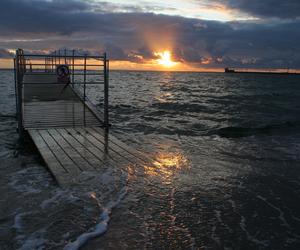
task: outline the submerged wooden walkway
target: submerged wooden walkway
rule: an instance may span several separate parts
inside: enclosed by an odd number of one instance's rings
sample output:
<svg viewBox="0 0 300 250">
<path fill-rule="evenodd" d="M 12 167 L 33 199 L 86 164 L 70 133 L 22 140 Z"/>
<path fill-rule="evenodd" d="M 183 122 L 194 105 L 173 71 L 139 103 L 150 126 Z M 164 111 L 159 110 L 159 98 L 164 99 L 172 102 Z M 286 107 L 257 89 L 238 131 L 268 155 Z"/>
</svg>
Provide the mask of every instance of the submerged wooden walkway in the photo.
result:
<svg viewBox="0 0 300 250">
<path fill-rule="evenodd" d="M 85 105 L 81 99 L 71 86 L 65 88 L 65 84 L 56 84 L 56 75 L 24 75 L 23 104 L 23 125 L 25 129 L 38 128 L 63 127 L 76 126 L 99 126 L 103 124 L 96 115 Z"/>
<path fill-rule="evenodd" d="M 133 165 L 143 161 L 142 157 L 138 155 L 113 136 L 105 133 L 102 128 L 96 127 L 71 127 L 67 128 L 32 129 L 28 130 L 28 131 L 45 162 L 56 179 L 61 186 L 66 186 L 72 184 L 81 173 L 88 171 L 95 171 L 99 170 L 108 164 L 112 164 L 117 165 L 122 164 Z"/>
<path fill-rule="evenodd" d="M 102 168 L 109 163 L 118 164 L 134 164 L 144 161 L 143 157 L 113 136 L 107 132 L 98 116 L 86 105 L 70 85 L 63 90 L 65 84 L 52 84 L 56 81 L 55 76 L 47 75 L 37 75 L 24 75 L 23 106 L 23 120 L 24 128 L 29 134 L 51 172 L 61 186 L 65 186 L 73 184 L 78 176 L 84 172 L 89 171 L 96 171 Z"/>
</svg>

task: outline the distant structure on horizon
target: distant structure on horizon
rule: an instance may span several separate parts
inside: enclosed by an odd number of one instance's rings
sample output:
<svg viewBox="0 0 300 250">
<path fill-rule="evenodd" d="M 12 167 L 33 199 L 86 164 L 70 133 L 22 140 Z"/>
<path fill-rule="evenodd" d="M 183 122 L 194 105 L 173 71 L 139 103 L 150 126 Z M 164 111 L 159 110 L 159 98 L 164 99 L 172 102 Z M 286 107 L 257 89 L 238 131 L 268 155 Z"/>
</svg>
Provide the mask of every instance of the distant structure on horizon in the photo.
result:
<svg viewBox="0 0 300 250">
<path fill-rule="evenodd" d="M 235 70 L 233 69 L 229 69 L 231 68 L 226 67 L 224 71 L 226 73 L 235 73 Z"/>
<path fill-rule="evenodd" d="M 294 71 L 296 72 L 291 72 L 290 70 L 284 71 L 278 71 L 274 70 L 264 71 L 257 70 L 257 71 L 254 70 L 250 71 L 247 69 L 241 69 L 237 70 L 232 68 L 227 67 L 224 69 L 224 73 L 239 73 L 256 74 L 276 74 L 280 75 L 295 74 L 300 74 L 300 72 Z"/>
</svg>

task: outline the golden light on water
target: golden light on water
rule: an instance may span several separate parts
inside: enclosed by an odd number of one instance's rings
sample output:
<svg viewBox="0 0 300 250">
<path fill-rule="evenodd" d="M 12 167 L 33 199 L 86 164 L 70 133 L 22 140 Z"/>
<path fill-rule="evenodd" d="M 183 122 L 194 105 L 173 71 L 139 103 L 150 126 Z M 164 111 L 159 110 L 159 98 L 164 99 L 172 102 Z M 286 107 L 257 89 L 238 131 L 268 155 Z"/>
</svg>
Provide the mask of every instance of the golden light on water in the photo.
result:
<svg viewBox="0 0 300 250">
<path fill-rule="evenodd" d="M 165 67 L 169 68 L 176 65 L 178 63 L 173 61 L 172 62 L 171 52 L 169 51 L 165 51 L 161 52 L 155 52 L 154 55 L 160 58 L 158 60 L 157 58 L 157 63 Z"/>
<path fill-rule="evenodd" d="M 160 177 L 163 181 L 168 182 L 169 182 L 172 176 L 177 172 L 184 169 L 188 168 L 189 166 L 187 158 L 181 153 L 177 152 L 178 153 L 169 153 L 163 152 L 165 153 L 160 153 L 156 155 L 155 159 L 151 165 L 144 166 L 144 170 L 147 175 Z"/>
</svg>

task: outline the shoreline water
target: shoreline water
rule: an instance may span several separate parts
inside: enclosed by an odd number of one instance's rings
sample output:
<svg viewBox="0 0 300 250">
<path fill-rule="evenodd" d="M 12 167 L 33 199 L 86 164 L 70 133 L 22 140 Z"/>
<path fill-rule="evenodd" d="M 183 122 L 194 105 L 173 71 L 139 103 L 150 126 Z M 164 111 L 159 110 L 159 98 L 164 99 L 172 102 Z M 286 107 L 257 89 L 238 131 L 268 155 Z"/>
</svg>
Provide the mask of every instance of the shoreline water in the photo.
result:
<svg viewBox="0 0 300 250">
<path fill-rule="evenodd" d="M 300 159 L 300 123 L 297 117 L 300 106 L 300 88 L 297 76 L 283 77 L 245 77 L 236 75 L 232 77 L 225 74 L 211 74 L 156 72 L 111 72 L 111 115 L 112 129 L 119 139 L 131 146 L 145 151 L 158 161 L 148 166 L 125 166 L 121 169 L 107 165 L 99 175 L 88 173 L 82 177 L 81 183 L 90 183 L 69 189 L 60 189 L 49 173 L 37 152 L 26 143 L 21 151 L 17 146 L 18 136 L 16 130 L 13 73 L 0 75 L 0 172 L 1 176 L 0 223 L 0 246 L 4 249 L 61 249 L 100 224 L 99 216 L 109 202 L 115 201 L 123 188 L 128 190 L 121 202 L 112 211 L 107 233 L 87 242 L 81 249 L 139 249 L 143 248 L 156 249 L 168 248 L 187 249 L 197 248 L 232 249 L 299 249 L 300 207 L 299 201 L 300 191 L 299 167 Z M 100 103 L 101 97 L 95 87 L 88 91 L 95 104 Z"/>
<path fill-rule="evenodd" d="M 215 70 L 209 70 L 207 71 L 203 70 L 199 71 L 195 71 L 189 70 L 191 71 L 182 70 L 184 71 L 168 70 L 144 70 L 124 69 L 113 69 L 113 68 L 109 70 L 111 71 L 120 72 L 141 72 L 148 73 L 146 72 L 157 73 L 169 73 L 167 72 L 174 73 L 185 73 L 190 74 L 188 73 L 205 74 L 221 74 L 226 73 L 222 68 Z M 300 71 L 296 69 L 290 71 L 298 71 L 296 72 L 287 72 L 283 70 L 281 71 L 272 70 L 270 71 L 241 71 L 229 72 L 232 73 L 239 73 L 244 74 L 249 73 L 249 75 L 256 74 L 264 74 L 277 75 L 275 74 L 282 75 L 300 75 Z M 14 70 L 13 68 L 0 68 L 0 71 L 9 71 Z M 94 70 L 87 69 L 87 71 L 92 71 Z"/>
</svg>

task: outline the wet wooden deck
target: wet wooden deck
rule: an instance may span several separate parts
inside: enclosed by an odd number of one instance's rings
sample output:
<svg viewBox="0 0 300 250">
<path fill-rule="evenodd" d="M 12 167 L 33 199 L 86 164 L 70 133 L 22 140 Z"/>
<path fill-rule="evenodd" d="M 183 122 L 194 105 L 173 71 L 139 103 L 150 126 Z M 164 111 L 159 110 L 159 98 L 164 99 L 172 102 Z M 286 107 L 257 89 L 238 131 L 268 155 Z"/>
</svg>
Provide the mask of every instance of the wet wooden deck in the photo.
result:
<svg viewBox="0 0 300 250">
<path fill-rule="evenodd" d="M 136 151 L 130 148 L 108 132 L 102 127 L 102 123 L 98 116 L 87 106 L 70 86 L 63 91 L 64 84 L 54 84 L 55 80 L 52 76 L 25 76 L 24 80 L 23 113 L 23 121 L 24 127 L 28 132 L 48 167 L 55 178 L 61 186 L 66 186 L 76 182 L 76 178 L 84 172 L 91 171 L 97 171 L 109 164 L 125 164 L 129 165 L 145 162 L 145 158 Z"/>
<path fill-rule="evenodd" d="M 102 124 L 100 120 L 96 116 L 82 101 L 70 85 L 66 89 L 64 84 L 56 84 L 56 75 L 25 75 L 24 79 L 23 100 L 23 125 L 25 129 L 38 128 L 65 127 L 90 126 L 101 126 Z"/>
</svg>

